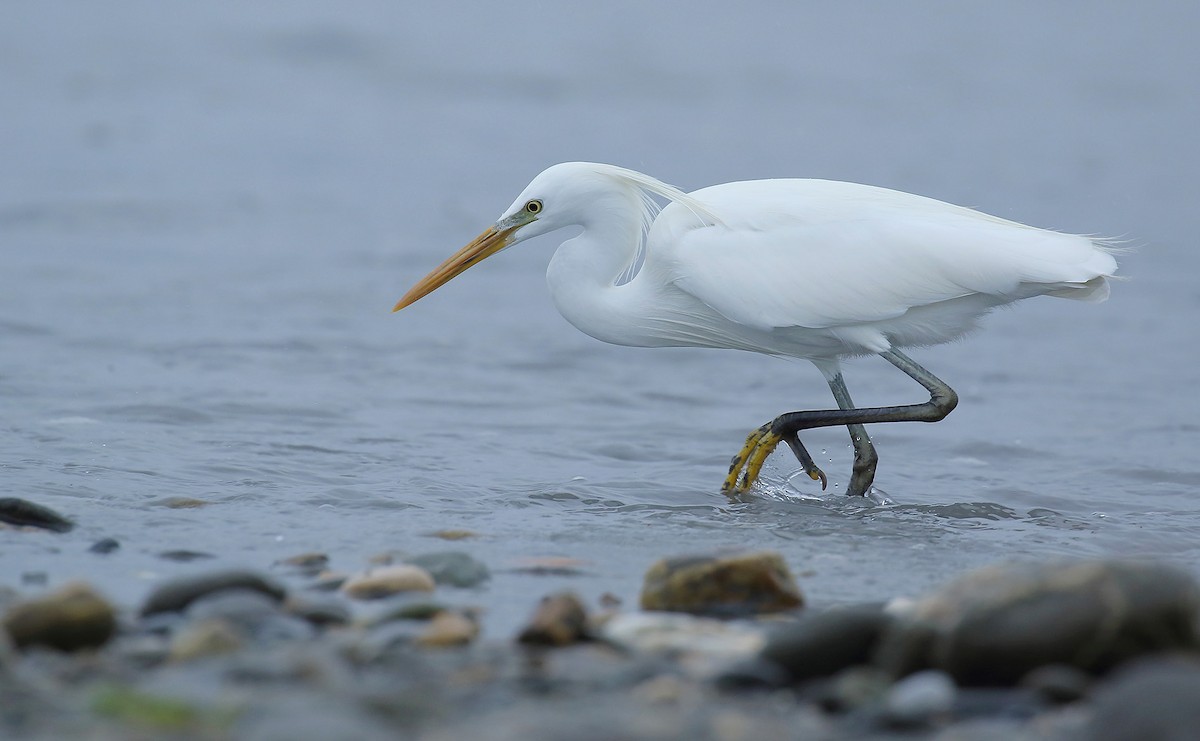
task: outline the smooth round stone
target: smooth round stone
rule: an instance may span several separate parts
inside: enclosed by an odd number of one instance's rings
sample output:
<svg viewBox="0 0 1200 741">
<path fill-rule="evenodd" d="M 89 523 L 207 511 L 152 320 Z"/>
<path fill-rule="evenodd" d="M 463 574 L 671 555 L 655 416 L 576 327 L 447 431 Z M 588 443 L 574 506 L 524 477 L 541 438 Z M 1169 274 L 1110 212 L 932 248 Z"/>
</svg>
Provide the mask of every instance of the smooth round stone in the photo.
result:
<svg viewBox="0 0 1200 741">
<path fill-rule="evenodd" d="M 1158 658 L 1143 660 L 1122 668 L 1096 689 L 1092 696 L 1093 715 L 1083 737 L 1093 741 L 1125 741 L 1131 739 L 1161 739 L 1167 741 L 1188 741 L 1200 736 L 1200 666 L 1194 657 Z"/>
<path fill-rule="evenodd" d="M 421 567 L 405 564 L 376 568 L 366 574 L 349 578 L 341 587 L 341 591 L 349 597 L 366 600 L 383 598 L 402 593 L 415 591 L 424 592 L 432 592 L 435 588 L 435 582 L 432 576 Z"/>
<path fill-rule="evenodd" d="M 1172 650 L 1194 650 L 1198 647 L 1197 619 L 1200 614 L 1200 588 L 1189 574 L 1173 567 L 1134 561 L 1087 561 L 1044 564 L 1010 564 L 987 567 L 968 573 L 915 604 L 912 609 L 883 640 L 879 653 L 881 666 L 901 676 L 926 667 L 945 670 L 964 686 L 1012 686 L 1033 670 L 1049 664 L 1064 664 L 1096 675 L 1142 654 Z"/>
<path fill-rule="evenodd" d="M 819 611 L 806 610 L 794 621 L 784 623 L 771 631 L 761 656 L 785 669 L 796 682 L 832 675 L 846 668 L 870 663 L 875 648 L 892 619 L 879 606 L 861 606 L 837 607 Z"/>
<path fill-rule="evenodd" d="M 8 608 L 3 617 L 3 626 L 16 647 L 45 646 L 65 651 L 99 647 L 107 642 L 116 631 L 116 613 L 113 607 L 86 583 L 71 583 L 56 591 L 39 598 L 15 603 Z"/>
<path fill-rule="evenodd" d="M 463 552 L 457 551 L 447 551 L 421 555 L 408 559 L 408 563 L 425 569 L 434 579 L 437 584 L 465 588 L 474 587 L 490 579 L 490 572 L 486 565 Z"/>
<path fill-rule="evenodd" d="M 895 683 L 885 695 L 883 705 L 883 719 L 892 726 L 907 728 L 923 726 L 949 714 L 953 710 L 957 689 L 951 677 L 944 672 L 931 670 L 913 674 Z"/>
<path fill-rule="evenodd" d="M 476 638 L 479 633 L 479 626 L 476 620 L 460 612 L 454 611 L 443 611 L 434 616 L 416 639 L 416 644 L 427 647 L 451 647 L 467 645 Z"/>
<path fill-rule="evenodd" d="M 149 595 L 140 612 L 143 617 L 160 612 L 179 611 L 184 609 L 194 601 L 207 595 L 229 589 L 247 589 L 259 592 L 278 602 L 286 597 L 286 589 L 275 581 L 251 571 L 232 570 L 228 571 L 211 572 L 176 578 L 158 587 Z"/>
<path fill-rule="evenodd" d="M 13 497 L 0 497 L 0 522 L 6 523 L 17 526 L 40 528 L 60 533 L 70 532 L 75 526 L 73 522 L 52 509 L 21 498 Z"/>
</svg>

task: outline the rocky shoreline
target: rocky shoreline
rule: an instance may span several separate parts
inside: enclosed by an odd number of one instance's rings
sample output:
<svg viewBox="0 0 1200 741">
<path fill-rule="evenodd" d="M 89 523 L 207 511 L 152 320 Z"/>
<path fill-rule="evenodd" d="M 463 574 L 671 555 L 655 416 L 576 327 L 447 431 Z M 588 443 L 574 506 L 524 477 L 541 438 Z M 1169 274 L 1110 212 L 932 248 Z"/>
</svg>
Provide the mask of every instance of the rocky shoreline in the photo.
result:
<svg viewBox="0 0 1200 741">
<path fill-rule="evenodd" d="M 1200 726 L 1200 589 L 1190 575 L 1169 565 L 1128 561 L 1079 561 L 1003 564 L 968 572 L 927 595 L 906 601 L 882 594 L 879 604 L 821 605 L 820 595 L 802 595 L 783 558 L 773 553 L 705 554 L 666 558 L 648 567 L 640 597 L 607 595 L 590 605 L 571 592 L 529 595 L 529 620 L 515 636 L 480 635 L 480 616 L 488 604 L 466 607 L 444 595 L 481 586 L 490 573 L 465 544 L 403 560 L 384 557 L 359 574 L 333 573 L 324 553 L 301 554 L 255 571 L 211 570 L 161 583 L 136 607 L 114 605 L 86 583 L 71 583 L 37 594 L 0 590 L 0 738 L 366 739 L 407 737 L 437 739 L 747 739 L 780 738 L 1095 739 L 1190 738 Z M 70 521 L 23 499 L 0 501 L 0 519 L 12 526 L 69 532 Z"/>
</svg>

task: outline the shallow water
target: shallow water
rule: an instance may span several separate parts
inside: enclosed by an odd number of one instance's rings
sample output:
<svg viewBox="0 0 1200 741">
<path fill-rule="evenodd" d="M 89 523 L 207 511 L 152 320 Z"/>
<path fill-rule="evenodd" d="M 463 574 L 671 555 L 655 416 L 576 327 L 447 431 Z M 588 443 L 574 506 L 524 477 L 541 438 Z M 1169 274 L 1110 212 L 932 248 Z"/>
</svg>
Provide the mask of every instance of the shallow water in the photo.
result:
<svg viewBox="0 0 1200 741">
<path fill-rule="evenodd" d="M 80 523 L 69 536 L 0 530 L 1 584 L 28 590 L 21 575 L 89 579 L 128 605 L 163 578 L 223 564 L 263 568 L 281 557 L 318 549 L 347 571 L 382 551 L 468 550 L 497 572 L 487 590 L 438 596 L 488 607 L 490 636 L 508 636 L 541 594 L 563 587 L 635 601 L 644 569 L 661 555 L 729 547 L 781 550 L 813 601 L 873 600 L 918 592 L 967 567 L 1003 559 L 1117 554 L 1167 558 L 1200 573 L 1197 332 L 1199 252 L 1195 248 L 1200 98 L 1193 89 L 1195 8 L 1024 3 L 990 7 L 935 2 L 864 8 L 700 5 L 687 17 L 636 2 L 567 11 L 482 3 L 406 10 L 393 4 L 212 3 L 163 11 L 155 2 L 12 5 L 0 26 L 0 260 L 0 469 L 5 493 L 51 506 Z M 967 342 L 911 353 L 960 392 L 961 406 L 941 424 L 876 426 L 881 504 L 840 497 L 852 458 L 843 430 L 815 431 L 805 439 L 832 482 L 822 495 L 784 451 L 770 460 L 764 488 L 732 504 L 717 491 L 728 461 L 750 429 L 784 410 L 829 406 L 825 384 L 808 364 L 720 351 L 628 349 L 581 336 L 554 313 L 541 277 L 556 238 L 527 242 L 395 316 L 387 310 L 416 279 L 491 222 L 544 165 L 575 158 L 634 166 L 688 189 L 746 177 L 807 176 L 863 181 L 947 199 L 1041 226 L 1129 238 L 1140 249 L 1122 258 L 1122 281 L 1102 306 L 1040 298 L 995 315 Z M 881 360 L 850 361 L 845 377 L 859 404 L 917 401 L 921 391 Z M 218 558 L 177 564 L 156 555 L 177 548 L 212 553 Z M 446 527 L 478 532 L 478 538 L 449 545 L 428 535 Z M 117 537 L 123 548 L 104 558 L 86 551 L 100 537 Z M 566 559 L 567 573 L 530 573 L 537 559 Z M 205 508 L 170 509 L 171 496 L 210 500 Z"/>
</svg>

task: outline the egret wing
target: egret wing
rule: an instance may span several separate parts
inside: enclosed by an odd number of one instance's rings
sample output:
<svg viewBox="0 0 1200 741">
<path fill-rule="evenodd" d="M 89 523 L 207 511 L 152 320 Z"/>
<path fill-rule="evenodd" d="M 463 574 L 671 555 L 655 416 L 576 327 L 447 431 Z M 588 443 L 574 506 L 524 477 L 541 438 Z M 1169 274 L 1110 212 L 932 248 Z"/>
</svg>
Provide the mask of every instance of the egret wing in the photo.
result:
<svg viewBox="0 0 1200 741">
<path fill-rule="evenodd" d="M 672 206 L 664 211 L 664 227 L 650 236 L 659 238 L 668 279 L 732 321 L 764 329 L 795 326 L 821 328 L 880 321 L 901 316 L 910 309 L 973 294 L 994 295 L 1000 303 L 1084 283 L 1115 270 L 1115 261 L 1086 238 L 1038 229 L 931 199 L 879 188 L 827 181 L 797 180 L 730 184 L 696 192 L 723 219 L 721 224 L 702 226 Z"/>
</svg>

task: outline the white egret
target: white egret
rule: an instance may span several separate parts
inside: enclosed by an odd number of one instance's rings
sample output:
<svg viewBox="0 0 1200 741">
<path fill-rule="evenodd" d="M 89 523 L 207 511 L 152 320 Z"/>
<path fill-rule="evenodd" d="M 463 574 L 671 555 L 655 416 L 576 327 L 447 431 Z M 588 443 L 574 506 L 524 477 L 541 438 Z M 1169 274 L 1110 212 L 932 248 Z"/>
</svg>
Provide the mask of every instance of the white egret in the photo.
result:
<svg viewBox="0 0 1200 741">
<path fill-rule="evenodd" d="M 787 443 L 809 476 L 825 485 L 828 481 L 799 440 L 799 430 L 847 425 L 856 455 L 847 494 L 866 495 L 874 479 L 877 457 L 864 423 L 941 420 L 958 404 L 954 390 L 899 350 L 953 341 L 968 332 L 993 308 L 1037 295 L 1104 301 L 1117 264 L 1106 244 L 1094 239 L 1035 228 L 921 196 L 866 185 L 811 179 L 778 179 L 727 183 L 687 193 L 641 173 L 601 163 L 562 163 L 546 169 L 534 179 L 495 224 L 421 280 L 395 305 L 394 312 L 411 304 L 485 258 L 526 239 L 569 226 L 582 226 L 583 233 L 561 244 L 548 265 L 547 282 L 558 311 L 578 329 L 604 342 L 641 347 L 688 346 L 737 349 L 810 360 L 824 375 L 839 409 L 786 412 L 751 433 L 730 467 L 723 489 L 728 494 L 752 487 L 768 454 L 781 442 Z M 878 354 L 927 389 L 930 401 L 902 406 L 855 408 L 840 371 L 839 357 Z M 661 211 L 655 197 L 668 201 Z"/>
</svg>

